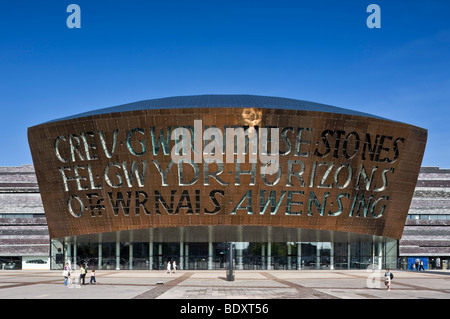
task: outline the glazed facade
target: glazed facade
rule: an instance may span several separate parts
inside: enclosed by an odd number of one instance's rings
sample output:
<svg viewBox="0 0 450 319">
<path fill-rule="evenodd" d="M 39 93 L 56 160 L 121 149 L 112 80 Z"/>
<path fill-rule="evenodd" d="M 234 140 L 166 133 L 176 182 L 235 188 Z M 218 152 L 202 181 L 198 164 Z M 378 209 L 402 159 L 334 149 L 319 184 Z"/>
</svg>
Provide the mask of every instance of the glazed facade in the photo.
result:
<svg viewBox="0 0 450 319">
<path fill-rule="evenodd" d="M 401 237 L 416 183 L 426 141 L 426 130 L 409 125 L 333 107 L 296 100 L 249 96 L 197 96 L 150 100 L 93 112 L 42 124 L 29 129 L 29 141 L 51 238 L 60 244 L 57 261 L 89 259 L 98 267 L 159 269 L 168 259 L 176 259 L 181 268 L 220 268 L 224 265 L 225 242 L 236 242 L 236 268 L 287 269 L 335 267 L 345 268 L 360 267 L 364 264 L 376 263 L 381 267 L 397 260 L 396 242 Z"/>
</svg>

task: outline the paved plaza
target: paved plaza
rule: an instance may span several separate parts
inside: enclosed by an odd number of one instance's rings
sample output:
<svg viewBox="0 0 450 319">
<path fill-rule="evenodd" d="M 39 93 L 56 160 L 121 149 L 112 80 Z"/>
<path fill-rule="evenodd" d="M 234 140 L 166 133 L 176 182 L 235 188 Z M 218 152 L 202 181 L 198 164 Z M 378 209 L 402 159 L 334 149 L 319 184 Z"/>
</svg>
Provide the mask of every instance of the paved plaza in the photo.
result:
<svg viewBox="0 0 450 319">
<path fill-rule="evenodd" d="M 97 285 L 89 285 L 89 277 L 85 277 L 87 285 L 74 285 L 71 289 L 64 285 L 61 271 L 52 271 L 2 270 L 0 274 L 0 299 L 170 299 L 184 300 L 219 299 L 361 299 L 450 299 L 450 271 L 394 271 L 395 277 L 392 283 L 391 291 L 386 291 L 382 279 L 384 271 L 373 272 L 362 270 L 337 270 L 333 271 L 321 270 L 284 271 L 236 271 L 234 281 L 226 281 L 226 271 L 179 271 L 169 274 L 162 271 L 116 270 L 98 271 L 96 277 Z"/>
</svg>

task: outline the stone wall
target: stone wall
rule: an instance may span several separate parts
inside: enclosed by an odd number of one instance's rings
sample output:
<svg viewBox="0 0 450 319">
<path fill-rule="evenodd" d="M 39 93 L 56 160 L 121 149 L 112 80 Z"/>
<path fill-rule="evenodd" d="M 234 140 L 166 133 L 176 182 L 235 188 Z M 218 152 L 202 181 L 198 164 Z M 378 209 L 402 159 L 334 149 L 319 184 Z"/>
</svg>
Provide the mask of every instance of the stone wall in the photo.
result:
<svg viewBox="0 0 450 319">
<path fill-rule="evenodd" d="M 440 169 L 436 167 L 426 167 L 421 170 L 415 191 L 402 237 L 399 244 L 400 256 L 450 256 L 450 169 Z"/>
<path fill-rule="evenodd" d="M 0 167 L 0 257 L 25 256 L 49 256 L 50 241 L 47 224 L 41 199 L 33 165 L 24 165 L 20 167 Z"/>
</svg>

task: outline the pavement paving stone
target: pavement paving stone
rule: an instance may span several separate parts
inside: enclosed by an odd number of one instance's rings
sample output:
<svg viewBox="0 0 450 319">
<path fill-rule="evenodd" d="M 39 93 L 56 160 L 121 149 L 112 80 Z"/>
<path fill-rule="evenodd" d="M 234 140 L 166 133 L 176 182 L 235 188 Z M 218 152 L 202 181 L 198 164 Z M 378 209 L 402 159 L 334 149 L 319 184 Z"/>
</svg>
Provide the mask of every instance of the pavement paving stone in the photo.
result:
<svg viewBox="0 0 450 319">
<path fill-rule="evenodd" d="M 6 270 L 0 272 L 0 299 L 171 299 L 190 300 L 213 299 L 368 299 L 450 299 L 450 271 L 428 271 L 424 272 L 402 271 L 394 271 L 395 277 L 393 281 L 391 291 L 386 291 L 382 280 L 383 272 L 368 272 L 364 270 L 336 270 L 266 271 L 235 271 L 235 281 L 227 281 L 225 271 L 179 271 L 175 274 L 168 274 L 163 271 L 121 270 L 98 271 L 96 278 L 98 285 L 88 285 L 71 288 L 64 286 L 61 271 L 46 271 Z M 89 282 L 88 276 L 85 283 Z"/>
</svg>

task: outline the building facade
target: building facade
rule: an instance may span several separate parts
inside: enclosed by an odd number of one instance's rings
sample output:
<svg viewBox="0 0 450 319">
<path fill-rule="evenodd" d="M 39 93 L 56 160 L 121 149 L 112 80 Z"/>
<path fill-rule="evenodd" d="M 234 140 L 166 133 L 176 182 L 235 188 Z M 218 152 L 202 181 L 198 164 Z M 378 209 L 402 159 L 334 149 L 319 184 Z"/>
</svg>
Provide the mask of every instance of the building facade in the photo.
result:
<svg viewBox="0 0 450 319">
<path fill-rule="evenodd" d="M 399 243 L 399 255 L 401 259 L 401 267 L 404 269 L 417 269 L 416 261 L 421 260 L 425 269 L 448 269 L 450 254 L 450 169 L 440 169 L 436 167 L 426 167 L 421 169 L 406 223 L 402 237 Z"/>
<path fill-rule="evenodd" d="M 236 269 L 362 268 L 375 263 L 380 268 L 397 264 L 398 258 L 397 240 L 401 237 L 414 191 L 426 142 L 426 130 L 406 124 L 355 111 L 309 102 L 273 97 L 230 95 L 206 95 L 148 100 L 95 111 L 49 122 L 29 128 L 29 142 L 50 235 L 53 243 L 52 258 L 60 267 L 65 259 L 75 263 L 82 262 L 100 268 L 161 269 L 168 260 L 176 260 L 181 269 L 213 269 L 225 267 L 226 242 L 235 242 Z"/>
<path fill-rule="evenodd" d="M 25 165 L 20 167 L 0 167 L 0 269 L 48 269 L 50 266 L 50 239 L 46 220 L 33 165 Z"/>
<path fill-rule="evenodd" d="M 65 252 L 61 243 L 55 240 L 51 246 L 45 216 L 33 165 L 24 165 L 20 167 L 0 167 L 2 191 L 1 195 L 0 236 L 0 269 L 43 268 L 49 269 L 51 263 L 53 268 L 59 268 Z M 449 245 L 450 231 L 450 190 L 448 185 L 450 178 L 450 170 L 433 167 L 422 167 L 421 169 L 402 237 L 398 242 L 391 242 L 392 258 L 389 264 L 391 268 L 414 269 L 416 258 L 423 260 L 425 269 L 447 269 L 450 258 Z M 335 246 L 332 253 L 330 243 L 294 243 L 277 243 L 270 249 L 274 260 L 273 269 L 298 269 L 297 264 L 304 269 L 316 268 L 317 245 L 320 249 L 319 254 L 322 263 L 321 268 L 332 268 L 330 256 L 335 251 L 348 251 L 343 256 L 333 258 L 335 268 L 349 268 L 363 267 L 373 261 L 378 249 L 372 245 L 357 243 L 350 244 L 350 248 L 342 244 Z M 136 269 L 157 269 L 163 266 L 163 261 L 168 257 L 179 258 L 180 248 L 178 244 L 156 243 L 153 247 L 153 264 L 150 268 L 151 249 L 148 244 L 133 245 L 132 266 Z M 77 243 L 77 248 L 70 247 L 72 252 L 77 251 L 77 258 L 98 267 L 99 258 L 103 269 L 112 269 L 116 262 L 115 245 L 107 244 L 99 256 L 105 256 L 104 262 L 99 257 L 98 244 Z M 190 245 L 193 252 L 189 253 L 189 245 L 184 246 L 185 269 L 208 269 L 208 248 L 206 244 Z M 238 244 L 238 248 L 248 246 L 243 251 L 243 258 L 246 262 L 244 269 L 255 269 L 263 267 L 267 249 L 264 243 L 257 244 Z M 220 269 L 224 264 L 224 256 L 227 251 L 224 243 L 213 244 L 214 258 L 213 267 Z M 121 268 L 126 269 L 130 268 L 130 243 L 119 243 Z M 360 252 L 362 247 L 363 255 L 354 253 L 353 262 L 348 265 L 348 252 Z M 394 267 L 392 262 L 398 254 L 399 261 Z M 297 259 L 297 250 L 300 244 L 300 263 Z M 26 263 L 30 260 L 42 260 L 38 263 Z"/>
</svg>

